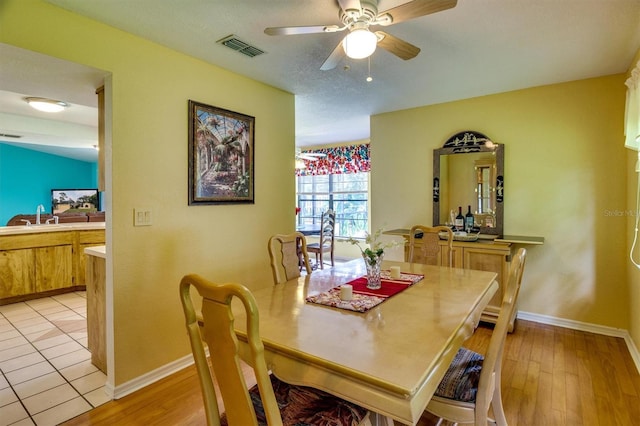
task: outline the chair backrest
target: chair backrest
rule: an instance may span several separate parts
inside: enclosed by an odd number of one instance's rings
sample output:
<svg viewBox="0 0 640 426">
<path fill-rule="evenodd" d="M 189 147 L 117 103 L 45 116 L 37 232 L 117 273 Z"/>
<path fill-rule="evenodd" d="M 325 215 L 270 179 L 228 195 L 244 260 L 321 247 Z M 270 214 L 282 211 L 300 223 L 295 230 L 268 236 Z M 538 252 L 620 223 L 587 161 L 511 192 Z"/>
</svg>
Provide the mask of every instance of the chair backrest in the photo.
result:
<svg viewBox="0 0 640 426">
<path fill-rule="evenodd" d="M 203 339 L 209 348 L 211 363 L 224 405 L 229 425 L 257 425 L 256 414 L 247 388 L 238 354 L 238 342 L 233 325 L 234 319 L 231 307 L 232 298 L 238 298 L 242 303 L 246 312 L 247 330 L 247 338 L 251 358 L 248 362 L 253 367 L 266 417 L 269 425 L 283 425 L 264 357 L 264 347 L 259 336 L 259 325 L 258 310 L 254 297 L 246 287 L 236 283 L 214 284 L 197 275 L 187 275 L 180 281 L 180 295 L 185 316 L 187 329 L 202 391 L 208 425 L 220 426 L 220 417 L 215 388 L 204 348 Z M 202 329 L 191 297 L 191 287 L 194 287 L 202 298 Z"/>
<path fill-rule="evenodd" d="M 335 219 L 336 215 L 334 210 L 328 209 L 326 212 L 322 213 L 321 220 L 321 229 L 319 239 L 319 244 L 320 248 L 329 247 L 333 250 L 334 241 Z"/>
<path fill-rule="evenodd" d="M 443 226 L 437 226 L 433 227 L 421 225 L 415 225 L 410 229 L 409 247 L 408 262 L 413 263 L 419 263 L 435 265 L 442 265 L 442 248 L 440 244 L 440 233 L 446 233 L 447 237 L 448 257 L 448 266 L 452 266 L 453 244 L 453 233 L 449 227 Z M 420 235 L 422 232 L 421 238 L 416 238 L 416 234 Z"/>
<path fill-rule="evenodd" d="M 307 274 L 312 272 L 308 256 L 306 240 L 303 234 L 299 232 L 295 232 L 290 234 L 277 234 L 271 237 L 268 242 L 268 249 L 270 257 L 272 271 L 275 285 L 298 277 L 301 275 L 300 271 L 301 267 L 300 262 L 304 264 Z"/>
<path fill-rule="evenodd" d="M 476 424 L 486 424 L 486 417 L 493 394 L 495 386 L 500 386 L 503 349 L 507 334 L 510 320 L 515 309 L 524 269 L 526 257 L 526 249 L 520 248 L 512 259 L 509 274 L 507 278 L 504 296 L 499 316 L 494 328 L 487 351 L 485 355 L 479 380 L 475 411 Z"/>
</svg>

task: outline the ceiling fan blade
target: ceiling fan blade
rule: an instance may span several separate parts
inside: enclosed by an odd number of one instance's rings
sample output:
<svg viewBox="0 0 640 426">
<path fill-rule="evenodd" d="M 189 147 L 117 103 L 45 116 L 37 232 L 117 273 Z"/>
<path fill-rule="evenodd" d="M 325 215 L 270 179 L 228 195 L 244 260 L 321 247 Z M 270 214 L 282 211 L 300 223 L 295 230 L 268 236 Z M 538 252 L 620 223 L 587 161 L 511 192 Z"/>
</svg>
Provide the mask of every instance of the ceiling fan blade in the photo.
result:
<svg viewBox="0 0 640 426">
<path fill-rule="evenodd" d="M 330 70 L 335 68 L 338 64 L 345 56 L 344 50 L 342 46 L 342 40 L 336 47 L 322 65 L 320 69 L 323 70 Z"/>
<path fill-rule="evenodd" d="M 387 14 L 391 16 L 393 24 L 419 17 L 438 12 L 455 7 L 457 3 L 457 0 L 414 0 L 380 13 L 379 16 Z"/>
<path fill-rule="evenodd" d="M 417 47 L 403 40 L 382 31 L 376 31 L 379 41 L 378 42 L 378 46 L 386 50 L 404 60 L 412 59 L 420 53 L 420 48 Z"/>
<path fill-rule="evenodd" d="M 329 26 L 325 25 L 319 25 L 315 26 L 302 26 L 280 27 L 269 27 L 264 30 L 265 34 L 270 35 L 292 35 L 305 34 L 322 33 L 326 32 L 325 29 Z"/>
</svg>

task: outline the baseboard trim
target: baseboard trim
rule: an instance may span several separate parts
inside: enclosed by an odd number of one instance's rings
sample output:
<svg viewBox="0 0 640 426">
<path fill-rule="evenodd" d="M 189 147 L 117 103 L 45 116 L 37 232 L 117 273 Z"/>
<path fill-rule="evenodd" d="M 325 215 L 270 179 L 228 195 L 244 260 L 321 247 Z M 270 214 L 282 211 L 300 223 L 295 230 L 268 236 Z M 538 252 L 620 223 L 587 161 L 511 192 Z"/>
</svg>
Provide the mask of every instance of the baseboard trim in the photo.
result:
<svg viewBox="0 0 640 426">
<path fill-rule="evenodd" d="M 640 374 L 640 353 L 632 338 L 627 330 L 604 326 L 600 325 L 565 319 L 544 315 L 520 311 L 517 313 L 517 318 L 530 321 L 566 328 L 598 334 L 623 338 L 638 371 Z"/>
<path fill-rule="evenodd" d="M 194 362 L 194 357 L 190 354 L 169 363 L 161 367 L 144 374 L 113 388 L 112 393 L 112 398 L 117 399 L 121 398 L 134 392 L 153 383 L 192 365 Z"/>
</svg>

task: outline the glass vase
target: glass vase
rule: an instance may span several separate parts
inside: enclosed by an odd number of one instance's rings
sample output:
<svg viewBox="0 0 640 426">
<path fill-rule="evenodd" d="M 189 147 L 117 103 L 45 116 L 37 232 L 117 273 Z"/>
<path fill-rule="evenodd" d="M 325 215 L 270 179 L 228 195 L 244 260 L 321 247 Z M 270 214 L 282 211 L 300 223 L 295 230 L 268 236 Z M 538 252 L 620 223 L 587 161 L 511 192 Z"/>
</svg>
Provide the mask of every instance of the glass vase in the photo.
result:
<svg viewBox="0 0 640 426">
<path fill-rule="evenodd" d="M 384 254 L 376 255 L 372 255 L 370 256 L 363 253 L 363 257 L 366 267 L 367 284 L 367 288 L 372 289 L 381 289 L 381 265 L 383 260 Z"/>
</svg>

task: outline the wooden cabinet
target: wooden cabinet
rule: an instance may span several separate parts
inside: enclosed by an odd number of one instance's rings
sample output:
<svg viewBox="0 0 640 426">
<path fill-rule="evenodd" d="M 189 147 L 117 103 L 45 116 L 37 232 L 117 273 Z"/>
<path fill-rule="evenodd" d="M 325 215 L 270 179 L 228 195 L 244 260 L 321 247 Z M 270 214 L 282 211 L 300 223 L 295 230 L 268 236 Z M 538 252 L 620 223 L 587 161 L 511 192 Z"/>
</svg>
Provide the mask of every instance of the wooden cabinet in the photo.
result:
<svg viewBox="0 0 640 426">
<path fill-rule="evenodd" d="M 504 242 L 485 241 L 481 240 L 476 242 L 462 242 L 454 241 L 452 251 L 453 267 L 460 268 L 488 271 L 497 273 L 498 290 L 482 314 L 481 321 L 496 323 L 499 314 L 502 300 L 505 281 L 508 276 L 512 251 L 512 243 Z M 440 241 L 441 248 L 442 264 L 448 265 L 448 248 L 446 242 Z M 406 262 L 408 259 L 408 235 L 407 233 L 404 253 Z M 509 330 L 513 332 L 516 312 L 515 310 L 510 322 Z"/>
<path fill-rule="evenodd" d="M 102 192 L 105 191 L 105 98 L 104 85 L 95 90 L 98 98 L 98 190 Z"/>
<path fill-rule="evenodd" d="M 53 232 L 33 232 L 0 236 L 0 305 L 16 302 L 46 295 L 84 288 L 84 247 L 104 244 L 105 229 L 93 230 L 61 230 Z"/>
<path fill-rule="evenodd" d="M 106 264 L 104 246 L 90 249 L 86 255 L 86 280 L 87 302 L 87 322 L 88 348 L 91 353 L 91 360 L 94 365 L 106 374 L 107 372 L 106 347 Z"/>
<path fill-rule="evenodd" d="M 35 259 L 35 292 L 39 293 L 73 286 L 72 267 L 73 248 L 71 244 L 63 244 L 46 247 L 43 247 L 34 249 Z"/>
<path fill-rule="evenodd" d="M 86 230 L 78 233 L 77 240 L 77 249 L 74 249 L 74 254 L 76 258 L 75 262 L 76 268 L 74 272 L 74 285 L 86 285 L 86 276 L 85 272 L 86 264 L 86 255 L 84 249 L 90 247 L 101 246 L 105 244 L 105 234 L 104 230 Z"/>
<path fill-rule="evenodd" d="M 0 250 L 0 299 L 12 296 L 19 296 L 35 292 L 35 266 L 34 249 L 16 249 L 14 250 Z"/>
<path fill-rule="evenodd" d="M 483 312 L 481 320 L 489 322 L 496 323 L 502 302 L 505 283 L 508 276 L 511 256 L 511 244 L 493 243 L 454 243 L 455 246 L 462 248 L 462 264 L 453 262 L 455 267 L 461 267 L 465 269 L 470 269 L 496 272 L 499 288 Z M 516 310 L 514 310 L 514 314 L 510 320 L 510 325 L 509 330 L 513 332 Z"/>
</svg>

